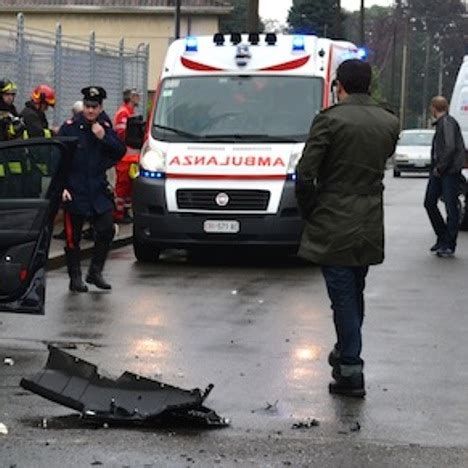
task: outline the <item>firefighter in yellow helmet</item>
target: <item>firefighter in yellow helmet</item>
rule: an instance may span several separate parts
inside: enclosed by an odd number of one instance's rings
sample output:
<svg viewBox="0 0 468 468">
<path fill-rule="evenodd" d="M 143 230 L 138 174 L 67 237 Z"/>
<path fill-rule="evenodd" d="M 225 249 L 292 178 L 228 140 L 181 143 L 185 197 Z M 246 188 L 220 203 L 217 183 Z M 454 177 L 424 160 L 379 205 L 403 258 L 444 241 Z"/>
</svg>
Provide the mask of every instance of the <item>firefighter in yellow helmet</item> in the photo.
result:
<svg viewBox="0 0 468 468">
<path fill-rule="evenodd" d="M 17 91 L 17 87 L 15 83 L 8 79 L 0 79 L 0 140 L 7 140 L 16 138 L 21 136 L 24 129 L 23 121 L 19 117 L 18 112 L 14 104 Z"/>
</svg>

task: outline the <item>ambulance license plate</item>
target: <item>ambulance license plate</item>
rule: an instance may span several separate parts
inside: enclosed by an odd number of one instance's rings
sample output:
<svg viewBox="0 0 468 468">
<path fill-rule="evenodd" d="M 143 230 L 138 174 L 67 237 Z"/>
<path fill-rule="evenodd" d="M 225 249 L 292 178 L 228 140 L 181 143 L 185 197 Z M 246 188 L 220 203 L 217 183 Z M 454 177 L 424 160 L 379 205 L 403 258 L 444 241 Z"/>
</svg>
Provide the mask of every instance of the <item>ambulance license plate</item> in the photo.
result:
<svg viewBox="0 0 468 468">
<path fill-rule="evenodd" d="M 205 220 L 203 227 L 205 233 L 227 233 L 234 234 L 240 232 L 240 224 L 238 221 L 230 220 Z"/>
</svg>

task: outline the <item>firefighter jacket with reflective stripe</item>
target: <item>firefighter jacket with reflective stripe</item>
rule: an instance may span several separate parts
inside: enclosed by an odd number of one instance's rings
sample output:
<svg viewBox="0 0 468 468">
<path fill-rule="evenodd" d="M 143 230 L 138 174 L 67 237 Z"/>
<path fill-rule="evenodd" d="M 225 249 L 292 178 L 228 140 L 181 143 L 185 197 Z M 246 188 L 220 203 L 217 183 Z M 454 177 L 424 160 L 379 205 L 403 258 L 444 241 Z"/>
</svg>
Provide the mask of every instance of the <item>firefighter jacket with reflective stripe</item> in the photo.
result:
<svg viewBox="0 0 468 468">
<path fill-rule="evenodd" d="M 126 149 L 124 144 L 120 141 L 108 120 L 101 115 L 97 120 L 105 128 L 105 135 L 101 141 L 95 136 L 91 129 L 91 125 L 81 114 L 73 119 L 66 121 L 60 129 L 59 136 L 78 137 L 78 145 L 75 151 L 71 169 L 66 182 L 66 188 L 71 192 L 72 200 L 66 204 L 65 208 L 68 212 L 88 217 L 103 213 L 113 209 L 113 203 L 109 194 L 106 171 L 113 166 L 124 156 Z"/>
<path fill-rule="evenodd" d="M 45 113 L 36 108 L 33 102 L 31 100 L 25 104 L 25 108 L 23 110 L 20 114 L 24 121 L 25 126 L 28 133 L 29 137 L 33 138 L 36 137 L 50 137 L 50 133 L 49 126 Z M 49 132 L 49 136 L 44 133 Z"/>
</svg>

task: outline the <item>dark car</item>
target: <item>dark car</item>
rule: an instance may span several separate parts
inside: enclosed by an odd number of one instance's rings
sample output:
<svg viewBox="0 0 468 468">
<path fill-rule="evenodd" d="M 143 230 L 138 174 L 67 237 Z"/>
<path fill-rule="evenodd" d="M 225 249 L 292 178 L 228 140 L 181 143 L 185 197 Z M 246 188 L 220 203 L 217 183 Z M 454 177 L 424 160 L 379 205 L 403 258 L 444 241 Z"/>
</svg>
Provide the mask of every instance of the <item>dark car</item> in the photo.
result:
<svg viewBox="0 0 468 468">
<path fill-rule="evenodd" d="M 74 141 L 70 139 L 40 139 L 0 141 L 0 312 L 9 312 L 33 314 L 44 314 L 45 293 L 46 287 L 45 268 L 47 260 L 54 218 L 59 206 L 65 178 L 72 158 Z"/>
</svg>

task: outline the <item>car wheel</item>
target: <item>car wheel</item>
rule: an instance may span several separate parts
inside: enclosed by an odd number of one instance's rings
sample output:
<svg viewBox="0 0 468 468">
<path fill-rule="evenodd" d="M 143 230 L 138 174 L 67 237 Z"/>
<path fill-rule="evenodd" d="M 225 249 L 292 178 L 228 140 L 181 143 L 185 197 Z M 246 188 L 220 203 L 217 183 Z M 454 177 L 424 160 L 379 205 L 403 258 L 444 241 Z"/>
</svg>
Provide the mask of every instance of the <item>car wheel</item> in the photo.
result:
<svg viewBox="0 0 468 468">
<path fill-rule="evenodd" d="M 400 177 L 401 173 L 398 169 L 394 168 L 393 172 L 393 176 L 396 177 Z"/>
<path fill-rule="evenodd" d="M 134 254 L 138 262 L 145 263 L 153 263 L 158 261 L 161 249 L 154 245 L 142 242 L 134 234 L 133 240 L 133 244 Z"/>
</svg>

